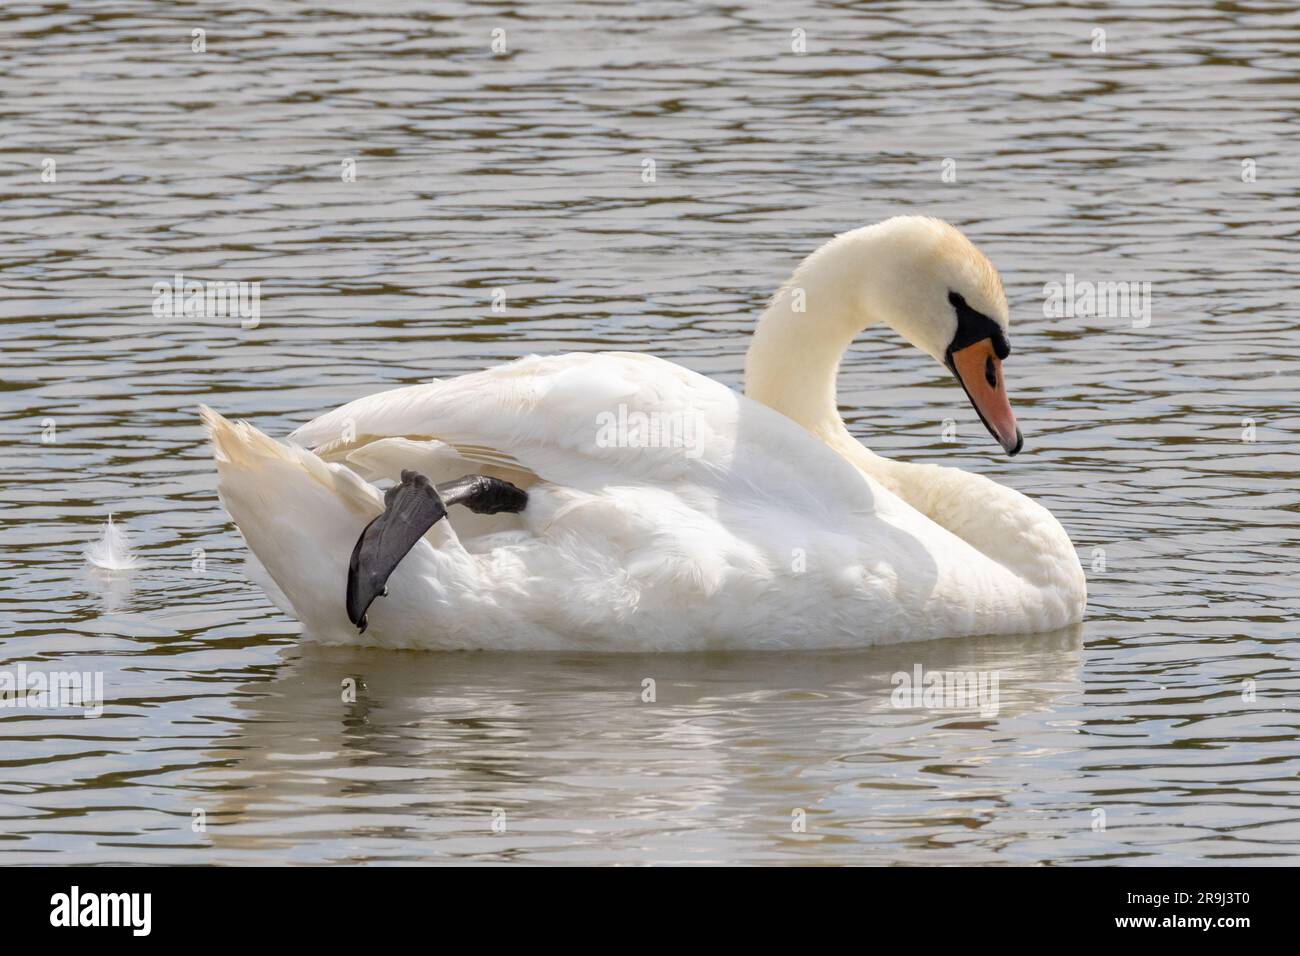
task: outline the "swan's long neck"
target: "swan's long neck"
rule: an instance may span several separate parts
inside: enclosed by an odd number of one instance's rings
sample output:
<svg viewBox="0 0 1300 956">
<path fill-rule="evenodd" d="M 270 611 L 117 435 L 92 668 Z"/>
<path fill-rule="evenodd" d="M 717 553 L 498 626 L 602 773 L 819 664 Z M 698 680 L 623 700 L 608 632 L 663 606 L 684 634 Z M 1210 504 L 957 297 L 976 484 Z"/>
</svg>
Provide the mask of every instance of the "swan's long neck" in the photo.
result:
<svg viewBox="0 0 1300 956">
<path fill-rule="evenodd" d="M 774 297 L 757 324 L 746 359 L 745 392 L 750 397 L 785 414 L 825 440 L 846 431 L 837 406 L 836 383 L 840 361 L 864 325 L 864 316 L 848 281 L 852 266 L 843 244 L 834 241 L 807 258 Z"/>
<path fill-rule="evenodd" d="M 808 258 L 776 295 L 760 319 L 746 358 L 745 394 L 794 419 L 918 511 L 1033 584 L 1071 601 L 1083 601 L 1084 583 L 1076 552 L 1067 535 L 1050 513 L 1020 493 L 981 476 L 952 468 L 896 462 L 873 453 L 850 434 L 839 412 L 836 397 L 836 381 L 840 361 L 858 333 L 873 323 L 871 290 L 861 291 L 865 278 L 861 273 L 865 250 L 837 240 Z"/>
<path fill-rule="evenodd" d="M 900 496 L 908 498 L 897 469 L 907 467 L 876 455 L 850 434 L 838 410 L 836 387 L 840 362 L 858 333 L 877 322 L 870 312 L 869 276 L 862 273 L 865 264 L 877 264 L 886 258 L 865 247 L 872 239 L 870 230 L 839 237 L 807 258 L 775 296 L 759 320 L 746 357 L 745 394 L 793 419 Z"/>
</svg>

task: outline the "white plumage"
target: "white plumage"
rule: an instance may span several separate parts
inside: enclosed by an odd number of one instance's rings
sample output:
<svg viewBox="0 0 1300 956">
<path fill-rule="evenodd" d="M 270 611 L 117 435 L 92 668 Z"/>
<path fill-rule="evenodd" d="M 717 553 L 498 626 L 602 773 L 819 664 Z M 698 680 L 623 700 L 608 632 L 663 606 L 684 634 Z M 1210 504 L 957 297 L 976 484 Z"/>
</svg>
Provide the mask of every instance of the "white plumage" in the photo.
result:
<svg viewBox="0 0 1300 956">
<path fill-rule="evenodd" d="M 805 285 L 806 312 L 793 309 L 789 284 L 764 315 L 746 368 L 749 398 L 675 364 L 637 353 L 579 353 L 526 359 L 477 373 L 365 397 L 307 423 L 284 444 L 204 408 L 217 456 L 222 502 L 310 635 L 320 640 L 413 648 L 576 649 L 611 651 L 849 647 L 949 636 L 1050 630 L 1082 618 L 1084 578 L 1070 540 L 1049 512 L 1014 491 L 958 470 L 893 462 L 874 455 L 849 436 L 834 406 L 834 368 L 848 341 L 872 320 L 886 321 L 933 355 L 953 336 L 943 307 L 916 308 L 921 283 L 942 306 L 953 283 L 1005 326 L 1006 306 L 991 266 L 951 226 L 909 217 L 838 237 L 804 263 L 792 281 Z M 389 579 L 389 594 L 370 606 L 368 631 L 360 637 L 343 610 L 348 560 L 361 529 L 384 508 L 377 482 L 396 477 L 410 467 L 437 483 L 471 473 L 495 474 L 528 489 L 529 503 L 521 514 L 475 515 L 456 507 L 421 539 Z M 657 430 L 619 431 L 627 421 L 656 423 Z"/>
<path fill-rule="evenodd" d="M 89 564 L 101 570 L 114 571 L 134 570 L 140 562 L 132 552 L 125 534 L 114 522 L 111 512 L 107 521 L 103 526 L 99 538 L 83 548 L 83 555 Z"/>
</svg>

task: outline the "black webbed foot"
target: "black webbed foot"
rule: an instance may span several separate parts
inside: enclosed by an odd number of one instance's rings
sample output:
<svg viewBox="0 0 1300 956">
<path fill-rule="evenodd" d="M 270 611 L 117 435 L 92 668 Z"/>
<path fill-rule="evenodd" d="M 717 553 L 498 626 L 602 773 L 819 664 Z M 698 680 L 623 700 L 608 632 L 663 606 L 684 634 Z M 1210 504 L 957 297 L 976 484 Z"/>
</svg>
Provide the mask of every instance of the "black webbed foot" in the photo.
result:
<svg viewBox="0 0 1300 956">
<path fill-rule="evenodd" d="M 358 538 L 350 558 L 346 596 L 346 608 L 349 619 L 362 633 L 367 628 L 366 612 L 373 601 L 387 592 L 386 581 L 398 564 L 430 527 L 447 514 L 446 508 L 436 490 L 424 476 L 412 471 L 402 471 L 402 481 L 385 492 L 385 511 L 368 524 Z"/>
<path fill-rule="evenodd" d="M 480 514 L 522 511 L 527 502 L 527 493 L 507 481 L 483 475 L 472 475 L 435 487 L 422 474 L 405 469 L 401 474 L 401 482 L 385 491 L 385 511 L 369 523 L 358 538 L 350 558 L 346 595 L 346 610 L 350 621 L 363 633 L 367 626 L 366 612 L 376 598 L 387 595 L 386 581 L 405 556 L 433 525 L 447 515 L 447 506 L 460 503 Z"/>
</svg>

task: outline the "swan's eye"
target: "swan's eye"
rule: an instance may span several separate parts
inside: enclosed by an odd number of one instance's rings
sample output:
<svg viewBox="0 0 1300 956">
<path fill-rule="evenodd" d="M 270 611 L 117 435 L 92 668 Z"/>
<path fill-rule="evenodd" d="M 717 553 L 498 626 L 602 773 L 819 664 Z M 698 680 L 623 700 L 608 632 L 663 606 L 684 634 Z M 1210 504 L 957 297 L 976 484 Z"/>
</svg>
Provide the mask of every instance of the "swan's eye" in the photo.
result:
<svg viewBox="0 0 1300 956">
<path fill-rule="evenodd" d="M 991 388 L 997 388 L 997 375 L 992 356 L 989 356 L 986 360 L 985 377 L 988 384 Z"/>
</svg>

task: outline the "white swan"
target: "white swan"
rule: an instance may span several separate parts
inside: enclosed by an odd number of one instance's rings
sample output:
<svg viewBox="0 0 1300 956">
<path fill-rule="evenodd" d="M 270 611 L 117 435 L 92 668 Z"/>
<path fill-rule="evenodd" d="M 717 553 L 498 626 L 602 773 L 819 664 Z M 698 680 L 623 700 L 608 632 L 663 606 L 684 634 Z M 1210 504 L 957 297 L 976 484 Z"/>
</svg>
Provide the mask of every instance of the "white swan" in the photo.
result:
<svg viewBox="0 0 1300 956">
<path fill-rule="evenodd" d="M 284 444 L 202 408 L 215 447 L 221 499 L 276 586 L 267 589 L 317 640 L 408 648 L 651 650 L 841 648 L 951 636 L 1048 631 L 1082 620 L 1085 579 L 1069 537 L 1048 511 L 1014 490 L 957 469 L 895 462 L 875 455 L 850 435 L 836 410 L 835 379 L 843 351 L 866 326 L 883 321 L 955 372 L 990 430 L 1013 455 L 1021 442 L 1001 381 L 1009 311 L 996 269 L 954 227 L 930 218 L 900 217 L 838 236 L 805 260 L 762 315 L 746 361 L 746 396 L 678 365 L 638 353 L 578 353 L 525 359 L 458 378 L 392 390 L 354 401 L 297 429 Z M 508 480 L 528 492 L 522 512 L 482 515 L 458 507 L 416 539 L 368 611 L 368 628 L 360 635 L 344 607 L 350 557 L 368 523 L 385 511 L 384 495 L 373 482 L 397 478 L 407 468 L 439 483 L 476 472 Z"/>
</svg>

